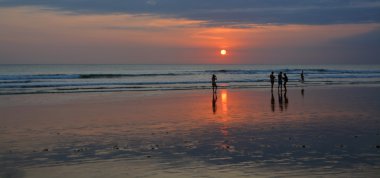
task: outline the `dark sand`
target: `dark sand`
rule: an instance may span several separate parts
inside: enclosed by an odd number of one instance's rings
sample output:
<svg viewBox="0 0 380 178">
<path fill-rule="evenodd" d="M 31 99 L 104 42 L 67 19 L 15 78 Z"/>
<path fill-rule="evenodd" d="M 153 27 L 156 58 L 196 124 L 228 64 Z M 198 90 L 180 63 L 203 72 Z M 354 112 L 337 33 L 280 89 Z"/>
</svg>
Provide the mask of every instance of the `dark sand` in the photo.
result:
<svg viewBox="0 0 380 178">
<path fill-rule="evenodd" d="M 274 90 L 273 99 L 270 90 L 218 90 L 217 99 L 214 103 L 212 92 L 207 90 L 155 92 L 130 92 L 91 94 L 55 94 L 0 96 L 0 177 L 198 177 L 202 176 L 217 177 L 242 177 L 246 176 L 265 177 L 271 176 L 352 177 L 374 177 L 380 175 L 380 87 L 342 87 L 340 88 L 321 88 L 289 89 L 285 97 Z"/>
</svg>

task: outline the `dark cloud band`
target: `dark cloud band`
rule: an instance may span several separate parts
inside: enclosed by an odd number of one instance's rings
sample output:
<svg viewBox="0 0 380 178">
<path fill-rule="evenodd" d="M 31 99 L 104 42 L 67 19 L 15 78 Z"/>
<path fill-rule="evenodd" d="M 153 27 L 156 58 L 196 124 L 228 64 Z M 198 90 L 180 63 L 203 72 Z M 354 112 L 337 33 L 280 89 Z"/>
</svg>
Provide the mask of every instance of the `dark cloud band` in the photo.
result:
<svg viewBox="0 0 380 178">
<path fill-rule="evenodd" d="M 222 25 L 235 24 L 248 24 L 252 23 L 265 24 L 333 24 L 360 23 L 369 23 L 380 22 L 380 0 L 336 0 L 332 1 L 322 0 L 310 0 L 306 1 L 302 0 L 236 0 L 158 0 L 57 0 L 53 1 L 41 0 L 1 0 L 0 6 L 5 7 L 30 6 L 40 6 L 49 7 L 60 10 L 69 11 L 78 14 L 121 14 L 125 13 L 132 14 L 150 14 L 178 18 L 184 18 L 196 20 L 203 20 L 208 22 L 212 25 L 218 24 Z"/>
</svg>

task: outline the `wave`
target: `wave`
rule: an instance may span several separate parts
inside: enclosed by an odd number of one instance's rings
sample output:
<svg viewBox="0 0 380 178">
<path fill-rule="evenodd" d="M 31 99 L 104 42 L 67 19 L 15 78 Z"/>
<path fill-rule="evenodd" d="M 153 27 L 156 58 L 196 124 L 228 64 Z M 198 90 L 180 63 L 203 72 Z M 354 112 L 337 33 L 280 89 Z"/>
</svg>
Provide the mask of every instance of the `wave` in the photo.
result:
<svg viewBox="0 0 380 178">
<path fill-rule="evenodd" d="M 131 77 L 150 77 L 167 76 L 173 76 L 188 75 L 192 75 L 188 73 L 158 73 L 156 74 L 152 73 L 150 74 L 81 74 L 80 73 L 79 78 L 87 79 L 85 78 L 114 78 Z"/>
<path fill-rule="evenodd" d="M 21 80 L 16 80 L 14 81 L 0 81 L 0 84 L 10 84 L 25 83 L 30 83 L 33 81 L 29 80 L 25 80 L 27 81 Z"/>
<path fill-rule="evenodd" d="M 101 81 L 93 82 L 81 80 L 61 81 L 26 81 L 22 80 L 18 81 L 0 81 L 0 89 L 14 89 L 21 88 L 25 89 L 30 88 L 41 88 L 74 87 L 97 86 L 145 86 L 149 85 L 153 86 L 170 85 L 205 85 L 211 84 L 207 77 L 204 80 L 184 79 L 184 81 L 135 81 L 109 81 L 105 80 Z M 337 82 L 342 82 L 355 80 L 368 81 L 365 79 L 371 79 L 372 82 L 377 79 L 380 79 L 380 75 L 307 75 L 307 81 L 312 82 L 321 82 L 330 79 Z M 269 78 L 255 77 L 250 78 L 240 78 L 219 80 L 218 83 L 222 84 L 241 83 L 258 83 L 269 82 Z M 299 77 L 289 76 L 289 83 L 299 82 Z M 340 80 L 333 80 L 338 79 Z"/>
<path fill-rule="evenodd" d="M 380 74 L 380 70 L 336 70 L 330 69 L 289 69 L 285 68 L 283 69 L 263 70 L 231 70 L 227 69 L 215 70 L 206 70 L 204 71 L 205 73 L 226 74 L 266 74 L 266 73 L 270 74 L 272 71 L 276 73 L 283 72 L 290 74 L 300 74 L 302 70 L 303 70 L 305 74 Z M 198 72 L 202 72 L 203 71 L 198 71 Z"/>
<path fill-rule="evenodd" d="M 66 90 L 70 90 L 70 88 L 76 88 L 85 89 L 89 87 L 93 88 L 96 87 L 97 89 L 114 88 L 154 88 L 163 87 L 170 88 L 187 87 L 191 86 L 194 87 L 198 87 L 211 86 L 210 81 L 180 81 L 175 82 L 106 82 L 100 83 L 96 82 L 90 83 L 86 82 L 80 83 L 55 83 L 33 84 L 19 84 L 17 85 L 13 84 L 5 85 L 0 85 L 0 91 L 11 90 L 47 89 Z M 369 81 L 359 80 L 332 80 L 335 78 L 321 78 L 317 80 L 309 80 L 302 84 L 308 85 L 313 84 L 322 84 L 320 85 L 329 84 L 348 84 L 346 83 L 359 84 L 361 83 L 366 84 L 379 84 L 380 80 L 373 80 Z M 265 79 L 247 79 L 243 80 L 226 80 L 218 82 L 218 86 L 231 86 L 244 85 L 265 86 L 270 85 L 269 80 Z M 300 85 L 299 80 L 297 79 L 291 79 L 288 84 L 290 86 L 296 86 Z"/>
<path fill-rule="evenodd" d="M 182 81 L 166 82 L 162 81 L 164 82 L 104 82 L 100 83 L 96 82 L 90 83 L 87 82 L 83 83 L 57 83 L 35 84 L 29 84 L 21 85 L 23 84 L 17 85 L 0 85 L 0 88 L 46 88 L 63 87 L 84 86 L 113 86 L 118 85 L 122 86 L 124 85 L 128 85 L 132 86 L 133 85 L 137 86 L 142 85 L 151 85 L 155 86 L 166 85 L 181 85 L 188 84 L 186 85 L 199 84 L 211 84 L 211 82 L 209 81 Z M 247 79 L 243 80 L 228 80 L 220 81 L 220 83 L 226 83 L 224 84 L 233 83 L 240 83 L 259 82 L 263 82 L 268 81 L 265 79 Z"/>
<path fill-rule="evenodd" d="M 71 79 L 80 78 L 80 75 L 78 74 L 37 74 L 35 75 L 0 75 L 0 80 L 25 80 L 42 79 Z"/>
<path fill-rule="evenodd" d="M 183 90 L 196 90 L 209 89 L 212 87 L 208 85 L 186 86 L 182 86 L 184 85 L 178 86 L 112 86 L 108 85 L 103 87 L 98 86 L 90 87 L 83 87 L 61 88 L 50 88 L 34 90 L 35 89 L 31 89 L 23 90 L 25 89 L 16 90 L 18 89 L 5 91 L 0 90 L 0 95 L 8 95 L 31 94 L 38 94 L 61 93 L 81 93 L 104 92 L 111 92 L 134 91 L 160 91 Z M 352 82 L 348 81 L 344 82 L 340 82 L 328 80 L 323 81 L 315 82 L 307 82 L 303 84 L 297 83 L 292 83 L 287 86 L 292 87 L 300 87 L 310 86 L 321 86 L 344 85 L 370 85 L 375 84 L 379 85 L 380 81 L 360 81 Z M 234 89 L 257 88 L 269 88 L 271 84 L 268 83 L 264 84 L 246 84 L 240 85 L 242 84 L 230 85 L 222 85 L 218 87 L 221 89 Z"/>
<path fill-rule="evenodd" d="M 146 77 L 167 76 L 171 76 L 188 75 L 192 75 L 188 73 L 155 73 L 157 74 L 151 73 L 153 74 L 147 73 L 149 74 L 47 74 L 27 75 L 0 75 L 0 80 L 25 80 L 46 79 L 93 79 L 110 78 L 114 78 L 133 77 Z"/>
<path fill-rule="evenodd" d="M 21 80 L 25 81 L 27 80 L 31 80 L 68 79 L 98 79 L 117 78 L 140 77 L 153 77 L 176 76 L 180 76 L 203 75 L 220 74 L 227 75 L 249 75 L 262 74 L 269 75 L 272 71 L 276 73 L 283 72 L 290 74 L 301 74 L 302 69 L 292 69 L 285 68 L 281 69 L 275 69 L 271 70 L 267 69 L 232 69 L 234 70 L 226 69 L 211 70 L 191 71 L 186 71 L 163 73 L 152 73 L 116 74 L 104 73 L 82 74 L 43 74 L 21 75 L 0 75 L 0 83 L 4 83 L 7 81 L 14 81 Z M 380 70 L 349 70 L 327 69 L 317 68 L 315 69 L 303 69 L 305 74 L 306 75 L 313 75 L 318 74 L 322 75 L 335 74 L 350 74 L 354 75 L 365 74 L 371 75 L 376 74 L 380 74 Z"/>
<path fill-rule="evenodd" d="M 340 75 L 332 74 L 328 74 L 326 75 L 321 76 L 315 75 L 310 75 L 306 77 L 309 79 L 367 79 L 380 78 L 380 75 L 365 75 L 361 74 L 357 75 L 348 74 Z"/>
</svg>

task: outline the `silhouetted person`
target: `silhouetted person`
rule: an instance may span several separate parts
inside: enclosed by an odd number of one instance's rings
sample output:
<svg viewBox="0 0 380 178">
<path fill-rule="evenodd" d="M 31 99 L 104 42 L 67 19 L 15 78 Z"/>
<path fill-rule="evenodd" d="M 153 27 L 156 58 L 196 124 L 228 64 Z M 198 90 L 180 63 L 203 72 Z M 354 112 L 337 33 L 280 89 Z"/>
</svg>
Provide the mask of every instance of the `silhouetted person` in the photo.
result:
<svg viewBox="0 0 380 178">
<path fill-rule="evenodd" d="M 216 103 L 217 101 L 217 95 L 214 91 L 213 93 L 212 104 L 213 113 L 215 114 L 217 109 Z"/>
<path fill-rule="evenodd" d="M 217 86 L 216 82 L 217 78 L 215 74 L 213 74 L 212 77 L 212 86 L 213 92 L 216 92 L 217 88 Z"/>
<path fill-rule="evenodd" d="M 271 93 L 271 108 L 272 112 L 275 112 L 275 101 L 273 93 L 273 90 Z"/>
<path fill-rule="evenodd" d="M 282 73 L 281 71 L 278 75 L 278 90 L 281 90 L 282 92 Z"/>
<path fill-rule="evenodd" d="M 272 91 L 273 89 L 273 88 L 275 80 L 274 72 L 272 71 L 270 75 L 271 89 Z"/>
<path fill-rule="evenodd" d="M 283 98 L 282 91 L 281 91 L 279 92 L 278 93 L 278 98 L 280 111 L 283 111 Z"/>
<path fill-rule="evenodd" d="M 284 83 L 284 87 L 286 93 L 287 90 L 287 85 L 286 85 L 288 81 L 288 78 L 285 72 L 284 75 L 284 79 L 283 77 Z"/>
<path fill-rule="evenodd" d="M 303 84 L 304 80 L 304 72 L 303 69 L 300 75 L 301 77 L 301 81 Z"/>
</svg>

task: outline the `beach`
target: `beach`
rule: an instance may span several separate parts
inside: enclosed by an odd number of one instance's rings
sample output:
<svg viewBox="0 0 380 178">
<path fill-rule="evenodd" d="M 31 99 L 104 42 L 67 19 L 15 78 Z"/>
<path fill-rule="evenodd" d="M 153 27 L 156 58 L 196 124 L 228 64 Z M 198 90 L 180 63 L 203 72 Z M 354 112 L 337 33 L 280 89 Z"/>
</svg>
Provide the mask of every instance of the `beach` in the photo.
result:
<svg viewBox="0 0 380 178">
<path fill-rule="evenodd" d="M 380 115 L 379 86 L 336 86 L 334 87 L 293 87 L 282 93 L 275 89 L 271 93 L 270 88 L 262 89 L 219 89 L 214 97 L 211 90 L 161 91 L 135 91 L 103 93 L 68 93 L 28 95 L 0 95 L 0 112 L 1 116 L 0 137 L 0 177 L 198 177 L 271 177 L 275 176 L 288 177 L 300 176 L 323 177 L 374 177 L 379 174 L 380 162 Z"/>
<path fill-rule="evenodd" d="M 380 177 L 380 0 L 281 0 L 210 0 L 206 1 L 144 0 L 0 0 L 0 178 L 179 178 L 194 177 L 198 178 L 279 177 L 361 177 L 365 178 Z"/>
</svg>

